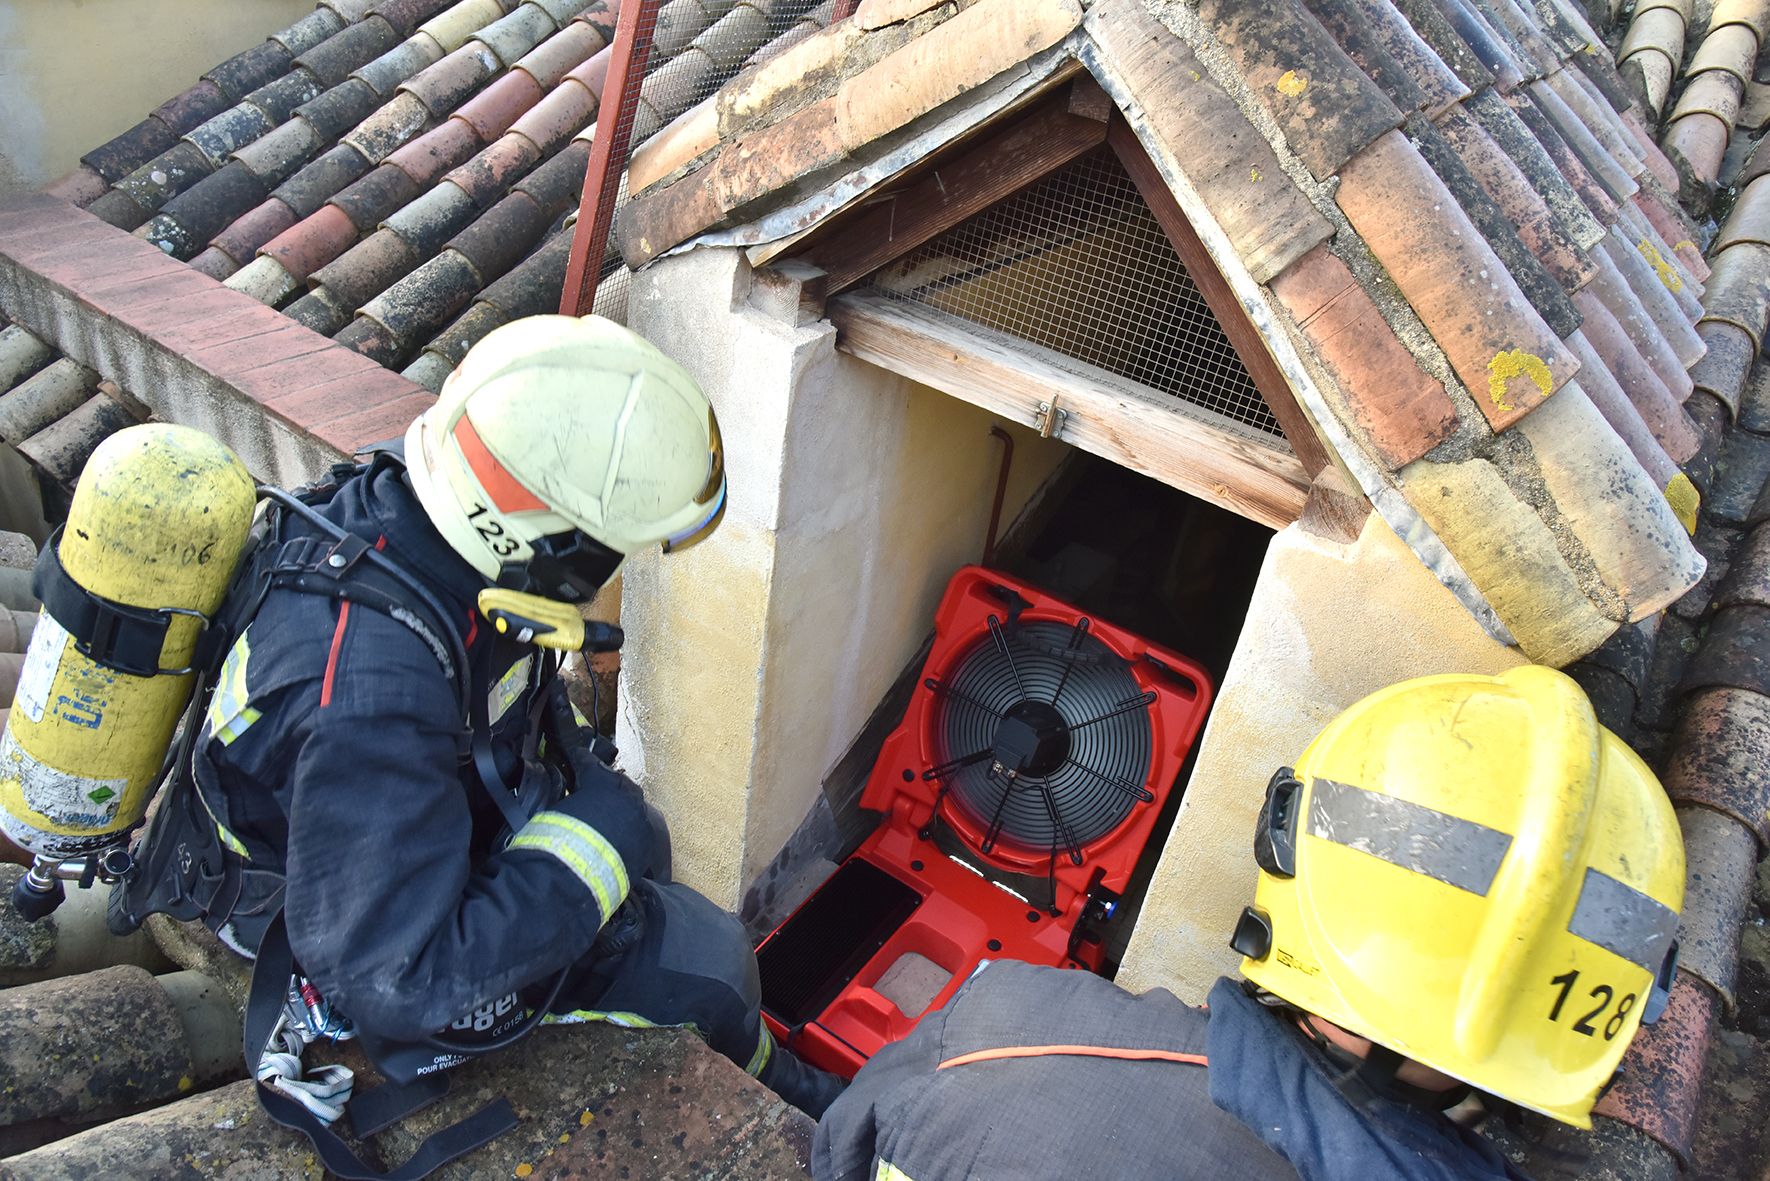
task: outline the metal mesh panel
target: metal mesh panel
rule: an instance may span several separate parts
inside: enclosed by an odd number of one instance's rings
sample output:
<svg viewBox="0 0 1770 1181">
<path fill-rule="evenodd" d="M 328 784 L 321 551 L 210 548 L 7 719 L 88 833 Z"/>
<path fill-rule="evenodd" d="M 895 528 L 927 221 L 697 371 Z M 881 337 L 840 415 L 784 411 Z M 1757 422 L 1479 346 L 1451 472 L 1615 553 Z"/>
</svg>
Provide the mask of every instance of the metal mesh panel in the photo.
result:
<svg viewBox="0 0 1770 1181">
<path fill-rule="evenodd" d="M 1051 350 L 1058 364 L 1068 357 L 1217 413 L 1243 433 L 1283 436 L 1279 425 L 1135 185 L 1110 148 L 1102 147 L 941 235 L 871 277 L 872 289 L 887 297 L 921 304 Z M 1069 365 L 1078 375 L 1087 376 L 1085 367 Z"/>
</svg>

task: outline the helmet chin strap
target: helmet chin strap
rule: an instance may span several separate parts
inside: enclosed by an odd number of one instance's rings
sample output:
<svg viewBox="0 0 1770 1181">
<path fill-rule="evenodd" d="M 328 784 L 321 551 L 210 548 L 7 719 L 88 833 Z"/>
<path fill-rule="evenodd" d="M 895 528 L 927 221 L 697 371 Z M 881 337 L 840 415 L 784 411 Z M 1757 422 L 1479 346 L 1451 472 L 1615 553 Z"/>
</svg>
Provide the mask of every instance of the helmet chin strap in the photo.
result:
<svg viewBox="0 0 1770 1181">
<path fill-rule="evenodd" d="M 1473 1088 L 1463 1082 L 1441 1090 L 1404 1082 L 1397 1076 L 1409 1059 L 1389 1048 L 1373 1041 L 1363 1056 L 1337 1044 L 1315 1027 L 1312 1015 L 1269 993 L 1261 992 L 1255 995 L 1261 1003 L 1274 1010 L 1275 1016 L 1296 1029 L 1325 1060 L 1333 1086 L 1354 1106 L 1361 1109 L 1379 1098 L 1427 1111 L 1442 1112 L 1454 1107 L 1468 1097 Z"/>
</svg>

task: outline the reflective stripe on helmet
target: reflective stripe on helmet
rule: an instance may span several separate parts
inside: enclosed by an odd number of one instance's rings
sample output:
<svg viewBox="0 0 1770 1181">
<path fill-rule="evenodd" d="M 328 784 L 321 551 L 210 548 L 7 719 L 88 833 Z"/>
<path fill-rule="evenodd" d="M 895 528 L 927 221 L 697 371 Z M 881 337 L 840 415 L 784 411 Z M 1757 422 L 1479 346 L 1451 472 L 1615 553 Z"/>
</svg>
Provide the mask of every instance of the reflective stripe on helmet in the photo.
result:
<svg viewBox="0 0 1770 1181">
<path fill-rule="evenodd" d="M 1476 895 L 1486 895 L 1512 840 L 1507 833 L 1390 795 L 1319 777 L 1314 780 L 1309 812 L 1309 835 L 1354 849 Z"/>
<path fill-rule="evenodd" d="M 490 452 L 467 416 L 463 415 L 454 426 L 454 436 L 469 467 L 498 510 L 502 512 L 551 512 L 550 507 L 521 484 Z"/>
<path fill-rule="evenodd" d="M 665 554 L 686 550 L 704 540 L 714 532 L 723 517 L 726 504 L 726 487 L 722 479 L 718 488 L 709 503 L 708 511 L 697 521 L 665 539 L 662 543 L 662 549 Z"/>
<path fill-rule="evenodd" d="M 1678 914 L 1655 899 L 1614 878 L 1587 867 L 1579 897 L 1567 928 L 1569 932 L 1616 954 L 1653 974 L 1659 971 L 1678 926 Z"/>
</svg>

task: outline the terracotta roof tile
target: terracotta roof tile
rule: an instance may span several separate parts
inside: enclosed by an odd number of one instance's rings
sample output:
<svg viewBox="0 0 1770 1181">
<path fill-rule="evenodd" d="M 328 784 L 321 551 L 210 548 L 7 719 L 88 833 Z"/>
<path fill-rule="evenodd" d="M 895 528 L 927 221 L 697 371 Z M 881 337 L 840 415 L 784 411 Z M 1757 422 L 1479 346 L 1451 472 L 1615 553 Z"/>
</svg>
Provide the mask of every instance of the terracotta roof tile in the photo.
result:
<svg viewBox="0 0 1770 1181">
<path fill-rule="evenodd" d="M 391 367 L 399 363 L 405 356 L 409 346 L 373 317 L 360 314 L 334 336 L 336 342 L 382 366 Z"/>
<path fill-rule="evenodd" d="M 1749 335 L 1738 326 L 1720 321 L 1704 321 L 1697 329 L 1707 348 L 1706 354 L 1689 370 L 1694 388 L 1704 390 L 1724 403 L 1732 414 L 1737 417 L 1755 353 L 1753 343 Z"/>
<path fill-rule="evenodd" d="M 1745 24 L 1754 29 L 1761 41 L 1770 40 L 1770 7 L 1761 0 L 1717 0 L 1712 11 L 1709 27 L 1711 32 L 1718 31 L 1732 24 Z"/>
<path fill-rule="evenodd" d="M 1389 0 L 1352 0 L 1352 9 L 1371 29 L 1374 36 L 1383 44 L 1395 66 L 1406 74 L 1418 91 L 1424 112 L 1430 117 L 1435 117 L 1450 105 L 1470 96 L 1471 90 L 1444 61 Z"/>
<path fill-rule="evenodd" d="M 443 243 L 471 222 L 477 212 L 477 206 L 470 196 L 453 184 L 444 181 L 389 215 L 385 220 L 385 226 L 405 239 L 422 254 L 429 255 L 440 249 Z"/>
<path fill-rule="evenodd" d="M 266 40 L 236 55 L 206 73 L 204 77 L 214 82 L 231 102 L 237 102 L 248 93 L 286 73 L 291 65 L 290 51 L 274 40 Z"/>
<path fill-rule="evenodd" d="M 339 84 L 297 110 L 298 115 L 309 122 L 322 142 L 329 142 L 356 125 L 376 108 L 380 100 L 375 91 L 361 79 L 351 78 Z"/>
<path fill-rule="evenodd" d="M 1491 248 L 1465 217 L 1424 160 L 1399 133 L 1388 134 L 1343 168 L 1337 202 L 1443 349 L 1496 431 L 1524 416 L 1569 377 L 1578 365 L 1532 309 Z M 1486 288 L 1492 301 L 1474 317 L 1467 291 Z"/>
<path fill-rule="evenodd" d="M 312 274 L 310 281 L 313 285 L 325 288 L 338 312 L 335 323 L 328 329 L 314 329 L 331 335 L 346 323 L 354 310 L 412 270 L 425 257 L 414 245 L 392 230 L 384 228 L 376 231 L 334 260 Z"/>
<path fill-rule="evenodd" d="M 447 171 L 473 155 L 482 145 L 472 126 L 456 118 L 445 120 L 389 155 L 381 167 L 395 167 L 404 172 L 419 186 L 428 186 Z"/>
<path fill-rule="evenodd" d="M 305 71 L 298 69 L 252 92 L 242 101 L 261 109 L 273 124 L 280 124 L 291 117 L 297 108 L 319 96 L 326 88 Z"/>
<path fill-rule="evenodd" d="M 1672 990 L 1670 1004 L 1658 1023 L 1642 1029 L 1627 1054 L 1615 1085 L 1597 1102 L 1595 1114 L 1615 1119 L 1646 1132 L 1687 1163 L 1700 1097 L 1701 1074 L 1720 1005 L 1719 998 L 1695 977 L 1680 971 Z"/>
<path fill-rule="evenodd" d="M 1740 930 L 1751 898 L 1758 848 L 1753 832 L 1730 818 L 1703 807 L 1678 808 L 1689 872 L 1678 928 L 1679 968 L 1694 975 L 1716 992 L 1731 1011 L 1735 1001 L 1733 986 L 1739 963 Z"/>
<path fill-rule="evenodd" d="M 1686 473 L 1706 497 L 1713 485 L 1721 446 L 1730 418 L 1729 413 L 1724 403 L 1702 390 L 1695 390 L 1685 404 L 1685 412 L 1694 428 L 1698 439 L 1697 453 L 1682 462 Z"/>
<path fill-rule="evenodd" d="M 329 149 L 274 190 L 271 197 L 286 204 L 298 218 L 304 218 L 318 211 L 336 193 L 368 172 L 372 164 L 360 153 L 349 145 L 339 144 Z"/>
<path fill-rule="evenodd" d="M 1687 669 L 1682 688 L 1687 692 L 1703 688 L 1732 688 L 1770 699 L 1770 648 L 1763 643 L 1763 637 L 1770 634 L 1770 609 L 1750 604 L 1739 604 L 1720 610 L 1711 619 L 1703 644 Z M 1770 770 L 1760 770 L 1751 782 L 1761 787 L 1766 802 L 1770 804 Z M 1752 749 L 1761 757 L 1770 749 L 1755 743 Z"/>
<path fill-rule="evenodd" d="M 268 185 L 279 184 L 310 159 L 324 145 L 310 121 L 298 118 L 290 120 L 256 141 L 241 148 L 234 157 Z"/>
<path fill-rule="evenodd" d="M 181 141 L 114 184 L 114 191 L 129 199 L 130 207 L 141 210 L 144 217 L 164 205 L 166 201 L 213 171 L 213 164 L 201 150 L 187 141 Z M 90 211 L 122 229 L 134 229 L 136 224 L 120 224 L 100 210 L 109 203 L 106 198 L 101 198 L 90 207 Z"/>
<path fill-rule="evenodd" d="M 1726 26 L 1710 32 L 1698 47 L 1691 61 L 1688 72 L 1693 78 L 1707 71 L 1720 70 L 1731 74 L 1742 86 L 1752 80 L 1752 72 L 1758 53 L 1758 37 L 1749 25 L 1739 24 Z"/>
<path fill-rule="evenodd" d="M 96 217 L 116 228 L 130 230 L 138 226 L 147 219 L 149 213 L 136 204 L 132 198 L 122 191 L 113 187 L 96 198 L 86 209 Z"/>
<path fill-rule="evenodd" d="M 320 335 L 331 336 L 348 324 L 352 317 L 352 308 L 346 307 L 324 287 L 313 290 L 281 309 L 291 320 Z"/>
<path fill-rule="evenodd" d="M 1681 616 L 1696 622 L 1702 621 L 1718 588 L 1728 574 L 1733 549 L 1742 535 L 1742 530 L 1733 525 L 1718 521 L 1706 511 L 1692 541 L 1708 562 L 1708 567 L 1698 585 L 1670 608 Z"/>
<path fill-rule="evenodd" d="M 328 204 L 312 215 L 278 236 L 265 246 L 263 253 L 275 259 L 298 281 L 305 280 L 311 272 L 336 257 L 356 241 L 358 234 L 357 229 L 343 210 Z"/>
<path fill-rule="evenodd" d="M 1151 150 L 1172 155 L 1193 184 L 1256 282 L 1268 281 L 1329 236 L 1332 228 L 1283 171 L 1270 146 L 1183 44 L 1170 36 L 1138 2 L 1112 7 L 1115 21 L 1090 23 L 1089 30 L 1111 54 L 1133 92 L 1153 96 L 1145 108 L 1147 131 L 1159 141 Z"/>
<path fill-rule="evenodd" d="M 1739 428 L 1770 436 L 1770 365 L 1757 365 L 1747 380 L 1744 393 L 1738 405 L 1737 415 Z"/>
<path fill-rule="evenodd" d="M 82 207 L 87 206 L 108 190 L 108 182 L 94 170 L 82 163 L 41 188 L 43 193 Z"/>
<path fill-rule="evenodd" d="M 503 67 L 498 56 L 477 40 L 468 43 L 433 65 L 427 67 L 399 86 L 399 90 L 406 99 L 414 101 L 433 119 L 445 116 Z"/>
<path fill-rule="evenodd" d="M 449 53 L 463 46 L 473 33 L 499 19 L 516 7 L 518 0 L 462 0 L 419 26 L 419 31 L 430 36 Z"/>
<path fill-rule="evenodd" d="M 467 124 L 473 129 L 481 143 L 488 143 L 504 133 L 520 115 L 534 106 L 542 96 L 542 88 L 528 73 L 518 70 L 511 70 L 491 82 L 460 106 L 452 118 Z"/>
<path fill-rule="evenodd" d="M 230 101 L 218 85 L 205 78 L 158 106 L 151 115 L 173 130 L 175 134 L 182 135 L 229 106 Z"/>
<path fill-rule="evenodd" d="M 1547 403 L 1517 425 L 1532 447 L 1537 474 L 1556 504 L 1561 520 L 1583 547 L 1605 585 L 1618 593 L 1630 620 L 1637 620 L 1664 609 L 1695 586 L 1704 573 L 1704 563 L 1663 489 L 1651 482 L 1619 436 L 1609 428 L 1576 379 L 1561 388 Z"/>
<path fill-rule="evenodd" d="M 600 89 L 606 75 L 610 54 L 605 50 L 594 55 L 594 69 L 587 69 L 590 63 L 575 69 L 555 89 L 515 120 L 510 129 L 511 133 L 524 137 L 539 150 L 545 152 L 590 124 L 597 114 Z M 578 80 L 580 75 L 593 78 L 594 86 Z"/>
<path fill-rule="evenodd" d="M 1510 92 L 1525 80 L 1525 71 L 1502 38 L 1466 0 L 1440 0 L 1440 6 L 1452 27 L 1492 76 L 1494 86 L 1502 92 Z"/>
<path fill-rule="evenodd" d="M 383 0 L 375 6 L 375 12 L 388 22 L 402 37 L 411 34 L 421 22 L 429 20 L 448 8 L 452 0 Z"/>
<path fill-rule="evenodd" d="M 1742 526 L 1747 523 L 1760 492 L 1770 480 L 1770 437 L 1761 436 L 1746 430 L 1732 430 L 1727 433 L 1719 460 L 1715 483 L 1708 499 L 1707 511 L 1717 519 Z"/>
<path fill-rule="evenodd" d="M 1610 426 L 1619 436 L 1674 509 L 1687 534 L 1696 530 L 1699 497 L 1694 487 L 1655 436 L 1641 414 L 1593 347 L 1582 328 L 1563 339 L 1582 365 L 1577 378 L 1586 394 Z"/>
<path fill-rule="evenodd" d="M 1718 608 L 1748 603 L 1770 610 L 1770 530 L 1756 527 L 1748 536 L 1742 548 L 1735 556 L 1730 574 L 1716 594 L 1715 604 Z"/>
<path fill-rule="evenodd" d="M 1627 264 L 1627 254 L 1606 244 L 1606 248 L 1593 252 L 1592 259 L 1597 265 L 1591 290 L 1601 298 L 1629 336 L 1630 340 L 1676 398 L 1682 402 L 1693 386 L 1684 366 L 1686 357 L 1693 361 L 1702 354 L 1702 345 L 1691 326 L 1673 313 L 1661 316 L 1649 289 L 1641 282 L 1631 283 L 1621 263 Z"/>
<path fill-rule="evenodd" d="M 529 74 L 544 91 L 550 91 L 560 83 L 568 72 L 608 45 L 608 39 L 595 24 L 582 20 L 573 20 L 562 27 L 556 35 L 546 40 L 516 63 L 515 67 Z"/>
<path fill-rule="evenodd" d="M 270 38 L 278 42 L 292 55 L 299 55 L 345 28 L 349 22 L 333 11 L 321 6 Z"/>
<path fill-rule="evenodd" d="M 1585 166 L 1579 155 L 1553 122 L 1541 111 L 1526 91 L 1506 97 L 1506 105 L 1532 135 L 1596 220 L 1603 226 L 1613 222 L 1617 214 L 1617 205 L 1607 189 Z"/>
<path fill-rule="evenodd" d="M 1561 67 L 1561 54 L 1532 18 L 1513 0 L 1474 0 L 1476 6 L 1490 25 L 1506 40 L 1516 59 L 1522 54 L 1521 62 L 1528 62 L 1529 68 L 1538 75 L 1553 73 Z"/>
<path fill-rule="evenodd" d="M 1564 139 L 1585 168 L 1599 183 L 1613 202 L 1622 202 L 1639 190 L 1639 186 L 1619 162 L 1571 107 L 1551 87 L 1540 81 L 1526 87 L 1531 101 Z"/>
<path fill-rule="evenodd" d="M 191 143 L 208 158 L 213 168 L 219 168 L 244 143 L 251 143 L 274 126 L 268 116 L 254 105 L 243 103 L 226 110 L 185 136 L 184 142 Z"/>
<path fill-rule="evenodd" d="M 512 187 L 516 190 L 526 193 L 545 209 L 561 212 L 575 200 L 583 184 L 587 169 L 590 146 L 587 141 L 575 140 Z"/>
<path fill-rule="evenodd" d="M 183 259 L 191 257 L 238 216 L 250 210 L 266 197 L 266 184 L 240 161 L 235 160 L 172 200 L 137 233 L 172 256 Z"/>
<path fill-rule="evenodd" d="M 1671 125 L 1662 141 L 1665 149 L 1675 162 L 1683 162 L 1697 179 L 1703 182 L 1713 182 L 1718 175 L 1729 142 L 1730 126 L 1725 120 L 1709 113 L 1696 113 L 1683 117 Z"/>
<path fill-rule="evenodd" d="M 258 302 L 274 307 L 301 288 L 301 281 L 295 277 L 274 258 L 261 254 L 225 280 L 225 286 L 230 290 L 247 295 Z"/>
<path fill-rule="evenodd" d="M 426 68 L 442 60 L 446 53 L 432 37 L 419 33 L 414 33 L 398 45 L 353 72 L 352 77 L 370 89 L 381 100 L 391 97 L 401 83 Z"/>
<path fill-rule="evenodd" d="M 1635 195 L 1634 203 L 1664 242 L 1670 247 L 1686 275 L 1700 285 L 1707 282 L 1711 270 L 1692 239 L 1692 228 L 1687 226 L 1663 204 L 1656 195 L 1644 190 Z"/>
<path fill-rule="evenodd" d="M 1770 309 L 1770 246 L 1744 241 L 1711 257 L 1712 274 L 1704 299 L 1704 319 L 1731 323 L 1745 330 L 1752 338 L 1755 346 L 1762 348 L 1767 317 Z"/>
<path fill-rule="evenodd" d="M 464 164 L 449 173 L 446 180 L 468 194 L 483 209 L 501 197 L 514 181 L 529 171 L 540 157 L 540 153 L 527 138 L 519 135 L 503 136 Z"/>
<path fill-rule="evenodd" d="M 1688 311 L 1677 291 L 1673 293 L 1673 283 L 1681 286 L 1681 277 L 1670 268 L 1663 274 L 1650 267 L 1640 250 L 1623 235 L 1623 223 L 1619 221 L 1611 229 L 1611 237 L 1592 254 L 1601 270 L 1608 259 L 1641 307 L 1671 354 L 1664 365 L 1668 372 L 1680 372 L 1703 356 L 1703 339 L 1692 325 L 1704 308 L 1691 298 Z M 1666 382 L 1674 391 L 1689 390 L 1689 378 Z"/>
<path fill-rule="evenodd" d="M 459 312 L 467 307 L 485 282 L 463 254 L 446 249 L 362 307 L 357 321 L 371 320 L 380 325 L 395 343 L 392 355 L 398 361 L 409 357 Z M 342 332 L 338 338 L 341 343 L 352 344 Z M 373 352 L 369 352 L 384 364 L 391 364 Z"/>
<path fill-rule="evenodd" d="M 194 270 L 218 281 L 225 280 L 237 271 L 240 265 L 227 254 L 211 245 L 189 260 L 188 265 Z"/>
<path fill-rule="evenodd" d="M 341 144 L 353 148 L 368 161 L 378 163 L 389 153 L 415 136 L 430 123 L 431 113 L 417 96 L 403 90 L 369 115 L 352 130 L 342 137 Z"/>
<path fill-rule="evenodd" d="M 372 16 L 362 22 L 355 24 L 296 58 L 295 63 L 327 88 L 340 84 L 355 70 L 393 48 L 401 39 L 401 34 L 386 20 L 378 16 Z"/>
<path fill-rule="evenodd" d="M 1200 14 L 1234 58 L 1257 99 L 1272 112 L 1292 149 L 1315 176 L 1324 180 L 1375 139 L 1401 122 L 1401 113 L 1332 40 L 1318 22 L 1294 0 L 1282 0 L 1254 8 L 1224 0 L 1202 0 Z"/>
<path fill-rule="evenodd" d="M 1717 688 L 1698 693 L 1689 702 L 1679 728 L 1679 737 L 1662 779 L 1673 800 L 1702 805 L 1729 816 L 1759 839 L 1760 845 L 1770 844 L 1770 827 L 1765 820 L 1770 804 L 1770 699 L 1759 693 L 1733 688 Z"/>
<path fill-rule="evenodd" d="M 496 55 L 502 68 L 509 68 L 557 30 L 557 24 L 543 8 L 533 3 L 524 3 L 515 7 L 504 17 L 474 33 L 473 38 Z"/>
<path fill-rule="evenodd" d="M 1384 320 L 1378 308 L 1341 261 L 1324 245 L 1318 246 L 1270 283 L 1273 291 L 1300 326 L 1335 377 L 1352 415 L 1389 469 L 1398 470 L 1456 432 L 1456 409 L 1441 384 L 1424 374 Z"/>
<path fill-rule="evenodd" d="M 1574 301 L 1584 317 L 1582 331 L 1609 371 L 1635 406 L 1655 438 L 1671 458 L 1681 464 L 1694 456 L 1701 442 L 1678 401 L 1632 343 L 1615 317 L 1595 293 L 1586 289 L 1574 295 Z"/>
<path fill-rule="evenodd" d="M 482 298 L 476 302 L 442 333 L 435 337 L 426 347 L 426 352 L 412 365 L 417 366 L 425 356 L 440 356 L 440 370 L 435 377 L 436 385 L 432 388 L 427 380 L 418 383 L 440 391 L 441 380 L 478 340 L 495 328 L 515 318 L 498 306 Z M 415 381 L 419 380 L 408 367 L 405 375 Z M 560 272 L 563 279 L 563 267 Z"/>
<path fill-rule="evenodd" d="M 518 193 L 507 197 L 455 237 L 447 246 L 465 255 L 483 281 L 503 275 L 525 256 L 542 237 L 552 218 L 527 195 Z"/>
<path fill-rule="evenodd" d="M 1714 252 L 1720 254 L 1736 243 L 1744 242 L 1770 246 L 1770 181 L 1760 177 L 1745 186 L 1737 198 L 1714 243 Z"/>
<path fill-rule="evenodd" d="M 1530 186 L 1543 200 L 1559 232 L 1580 252 L 1588 250 L 1603 238 L 1604 227 L 1593 214 L 1552 156 L 1508 103 L 1490 88 L 1469 99 L 1462 107 L 1500 147 L 1522 173 Z"/>
<path fill-rule="evenodd" d="M 360 233 L 369 234 L 390 214 L 417 198 L 423 191 L 421 185 L 400 168 L 384 163 L 345 188 L 332 199 L 331 204 L 344 211 Z"/>
<path fill-rule="evenodd" d="M 1479 186 L 1494 203 L 1504 221 L 1492 228 L 1475 218 L 1496 250 L 1509 239 L 1521 242 L 1561 288 L 1543 293 L 1525 283 L 1519 268 L 1503 249 L 1500 253 L 1535 305 L 1561 336 L 1575 327 L 1565 293 L 1576 290 L 1590 280 L 1596 268 L 1576 241 L 1571 238 L 1551 212 L 1548 205 L 1511 153 L 1507 152 L 1464 107 L 1452 107 L 1438 120 L 1438 127 Z"/>
</svg>

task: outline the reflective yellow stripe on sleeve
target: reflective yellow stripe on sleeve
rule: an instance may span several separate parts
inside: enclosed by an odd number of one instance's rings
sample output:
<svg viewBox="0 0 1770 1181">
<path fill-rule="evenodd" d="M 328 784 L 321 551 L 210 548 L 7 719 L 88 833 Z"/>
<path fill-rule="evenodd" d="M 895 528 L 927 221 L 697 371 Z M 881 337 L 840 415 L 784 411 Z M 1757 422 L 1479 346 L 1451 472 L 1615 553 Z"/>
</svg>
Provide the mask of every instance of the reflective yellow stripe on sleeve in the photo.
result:
<svg viewBox="0 0 1770 1181">
<path fill-rule="evenodd" d="M 772 1057 L 774 1042 L 767 1027 L 764 1023 L 760 1028 L 757 1047 L 745 1068 L 746 1072 L 753 1077 L 759 1077 Z"/>
<path fill-rule="evenodd" d="M 511 849 L 531 849 L 547 853 L 569 868 L 592 892 L 605 919 L 613 914 L 628 895 L 629 879 L 623 862 L 611 844 L 591 826 L 564 813 L 544 811 L 535 815 L 510 842 Z"/>
<path fill-rule="evenodd" d="M 260 711 L 250 706 L 247 687 L 247 673 L 250 656 L 248 633 L 242 635 L 229 651 L 217 678 L 205 719 L 209 733 L 224 745 L 230 745 L 262 716 Z"/>
<path fill-rule="evenodd" d="M 887 1161 L 879 1159 L 873 1181 L 914 1181 L 909 1175 Z"/>
</svg>

